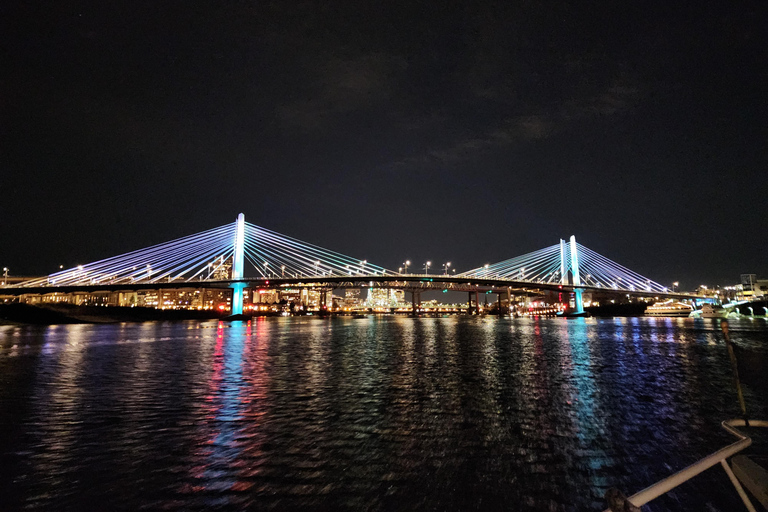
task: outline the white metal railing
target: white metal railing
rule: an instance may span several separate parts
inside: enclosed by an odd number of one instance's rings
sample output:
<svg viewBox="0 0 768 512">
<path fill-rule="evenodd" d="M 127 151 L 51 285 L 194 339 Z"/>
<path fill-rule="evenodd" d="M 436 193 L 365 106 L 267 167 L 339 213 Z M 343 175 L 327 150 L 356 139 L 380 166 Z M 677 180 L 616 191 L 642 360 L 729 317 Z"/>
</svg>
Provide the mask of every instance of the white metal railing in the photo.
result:
<svg viewBox="0 0 768 512">
<path fill-rule="evenodd" d="M 752 439 L 735 428 L 747 426 L 744 419 L 735 419 L 722 422 L 723 428 L 738 438 L 737 441 L 709 455 L 680 471 L 658 482 L 627 498 L 632 505 L 639 507 L 664 494 L 713 466 L 720 463 L 724 469 L 748 510 L 752 512 L 757 512 L 743 488 L 733 472 L 726 459 L 751 445 Z M 749 427 L 763 427 L 768 428 L 768 421 L 762 420 L 749 420 Z M 611 512 L 610 507 L 604 512 Z"/>
<path fill-rule="evenodd" d="M 757 512 L 727 461 L 728 458 L 751 445 L 752 439 L 734 427 L 759 427 L 768 428 L 768 421 L 760 420 L 732 419 L 722 422 L 723 428 L 738 438 L 737 441 L 705 457 L 697 462 L 674 474 L 627 498 L 615 489 L 610 489 L 605 498 L 609 501 L 609 508 L 604 512 L 612 512 L 611 507 L 615 506 L 628 511 L 639 510 L 639 507 L 664 494 L 720 462 L 747 509 L 751 512 Z M 732 367 L 733 377 L 739 403 L 743 417 L 748 418 L 747 410 L 739 378 L 737 360 L 729 334 L 729 325 L 727 320 L 723 319 L 720 324 Z"/>
</svg>

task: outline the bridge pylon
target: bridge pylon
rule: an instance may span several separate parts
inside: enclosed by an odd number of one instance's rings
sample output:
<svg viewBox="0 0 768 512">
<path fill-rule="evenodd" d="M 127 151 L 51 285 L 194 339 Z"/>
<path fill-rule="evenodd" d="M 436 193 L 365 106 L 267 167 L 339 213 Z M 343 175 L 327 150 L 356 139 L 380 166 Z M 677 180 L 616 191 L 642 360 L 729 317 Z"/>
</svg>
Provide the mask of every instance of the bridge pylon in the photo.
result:
<svg viewBox="0 0 768 512">
<path fill-rule="evenodd" d="M 567 267 L 565 257 L 566 245 L 564 240 L 560 238 L 560 284 L 568 284 L 567 279 L 567 274 L 566 269 Z"/>
<path fill-rule="evenodd" d="M 571 266 L 573 285 L 577 287 L 581 284 L 580 281 L 579 267 L 578 252 L 575 236 L 573 234 L 570 238 L 570 248 Z M 582 294 L 582 288 L 574 288 L 575 300 L 575 314 L 583 314 L 584 312 Z"/>
<path fill-rule="evenodd" d="M 237 218 L 235 235 L 233 243 L 234 249 L 232 272 L 232 279 L 242 279 L 244 272 L 244 253 L 245 225 L 244 214 L 240 213 Z M 243 315 L 243 291 L 245 287 L 245 283 L 241 282 L 237 282 L 230 285 L 233 290 L 231 315 Z"/>
</svg>

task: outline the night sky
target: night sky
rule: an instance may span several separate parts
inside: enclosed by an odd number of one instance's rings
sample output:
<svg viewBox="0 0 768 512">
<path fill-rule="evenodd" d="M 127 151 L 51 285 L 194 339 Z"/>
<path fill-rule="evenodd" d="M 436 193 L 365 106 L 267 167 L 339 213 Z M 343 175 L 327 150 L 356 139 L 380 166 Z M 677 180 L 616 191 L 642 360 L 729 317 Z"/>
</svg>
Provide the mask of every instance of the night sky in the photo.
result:
<svg viewBox="0 0 768 512">
<path fill-rule="evenodd" d="M 742 272 L 768 279 L 768 34 L 765 2 L 666 3 L 634 2 L 466 2 L 156 2 L 8 3 L 0 10 L 0 217 L 0 266 L 11 267 L 11 275 L 41 275 L 233 222 L 241 211 L 249 222 L 396 270 L 404 260 L 445 262 L 464 270 L 546 247 L 574 234 L 582 244 L 662 284 L 680 280 L 682 287 L 737 283 Z"/>
</svg>

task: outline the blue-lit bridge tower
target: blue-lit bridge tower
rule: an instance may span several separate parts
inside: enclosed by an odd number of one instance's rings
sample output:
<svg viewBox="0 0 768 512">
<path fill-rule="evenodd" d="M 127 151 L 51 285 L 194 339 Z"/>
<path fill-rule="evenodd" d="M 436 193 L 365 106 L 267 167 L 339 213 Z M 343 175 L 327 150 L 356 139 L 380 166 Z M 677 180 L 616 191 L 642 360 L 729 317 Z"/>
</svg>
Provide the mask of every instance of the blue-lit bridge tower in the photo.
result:
<svg viewBox="0 0 768 512">
<path fill-rule="evenodd" d="M 578 315 L 584 313 L 582 293 L 583 293 L 582 289 L 578 287 L 581 285 L 579 270 L 578 251 L 575 236 L 570 236 L 570 253 L 571 261 L 572 283 L 576 288 L 574 289 L 575 299 L 575 309 L 574 313 Z"/>
<path fill-rule="evenodd" d="M 234 249 L 232 271 L 232 280 L 242 280 L 244 277 L 244 261 L 245 221 L 244 214 L 240 213 L 237 218 L 235 235 L 234 240 Z M 230 286 L 233 290 L 232 305 L 231 315 L 243 315 L 243 291 L 246 286 L 246 283 L 239 281 L 234 283 Z"/>
</svg>

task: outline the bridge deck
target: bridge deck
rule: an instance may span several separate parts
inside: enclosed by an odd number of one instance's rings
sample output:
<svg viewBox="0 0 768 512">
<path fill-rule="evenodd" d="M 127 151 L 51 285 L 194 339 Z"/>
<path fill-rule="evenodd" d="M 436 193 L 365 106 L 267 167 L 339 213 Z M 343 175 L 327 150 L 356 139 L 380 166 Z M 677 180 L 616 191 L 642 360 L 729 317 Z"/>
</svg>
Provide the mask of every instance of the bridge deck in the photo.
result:
<svg viewBox="0 0 768 512">
<path fill-rule="evenodd" d="M 291 287 L 328 288 L 385 288 L 430 291 L 428 290 L 473 291 L 506 293 L 507 289 L 513 294 L 535 294 L 543 291 L 572 292 L 577 289 L 587 292 L 615 294 L 627 294 L 638 297 L 651 297 L 684 299 L 707 298 L 702 296 L 678 292 L 662 292 L 599 287 L 584 285 L 575 285 L 494 278 L 420 274 L 380 275 L 372 274 L 349 276 L 310 276 L 298 278 L 251 278 L 220 280 L 174 280 L 162 282 L 140 281 L 129 283 L 82 284 L 39 286 L 12 286 L 0 287 L 0 295 L 16 296 L 23 295 L 44 295 L 58 293 L 64 294 L 81 292 L 88 293 L 172 289 L 199 289 L 203 288 L 226 289 L 237 283 L 244 283 L 247 288 L 264 288 L 275 289 Z"/>
</svg>

